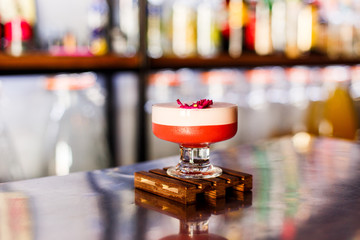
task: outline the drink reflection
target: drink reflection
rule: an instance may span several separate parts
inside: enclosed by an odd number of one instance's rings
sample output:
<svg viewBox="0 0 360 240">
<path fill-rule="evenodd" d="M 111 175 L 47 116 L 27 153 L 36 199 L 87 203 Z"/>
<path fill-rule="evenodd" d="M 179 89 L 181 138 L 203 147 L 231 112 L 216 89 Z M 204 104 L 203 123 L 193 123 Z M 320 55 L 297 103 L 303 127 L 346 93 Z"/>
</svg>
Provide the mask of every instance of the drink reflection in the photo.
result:
<svg viewBox="0 0 360 240">
<path fill-rule="evenodd" d="M 184 205 L 168 199 L 160 197 L 150 193 L 137 189 L 135 191 L 135 202 L 138 206 L 161 213 L 179 220 L 180 222 L 179 232 L 162 238 L 160 240 L 191 239 L 204 239 L 223 240 L 228 239 L 216 234 L 209 233 L 209 222 L 212 215 L 224 215 L 231 212 L 241 211 L 241 209 L 251 206 L 252 202 L 252 196 L 251 192 L 245 192 L 233 191 L 228 193 L 226 199 L 222 198 L 215 201 L 208 202 L 204 199 L 200 199 L 194 204 L 188 205 Z"/>
</svg>

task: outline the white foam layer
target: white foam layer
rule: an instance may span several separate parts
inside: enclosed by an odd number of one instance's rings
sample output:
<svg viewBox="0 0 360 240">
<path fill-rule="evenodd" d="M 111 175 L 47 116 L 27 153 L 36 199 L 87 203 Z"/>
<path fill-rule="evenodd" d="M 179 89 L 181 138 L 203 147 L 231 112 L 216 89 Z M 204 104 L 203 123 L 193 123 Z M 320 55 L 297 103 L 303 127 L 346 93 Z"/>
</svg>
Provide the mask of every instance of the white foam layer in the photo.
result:
<svg viewBox="0 0 360 240">
<path fill-rule="evenodd" d="M 237 111 L 238 107 L 235 104 L 219 102 L 215 102 L 214 104 L 207 108 L 203 109 L 188 109 L 180 108 L 177 103 L 166 103 L 156 104 L 152 106 L 152 121 L 153 123 L 171 126 L 195 126 L 218 125 L 229 124 L 237 122 Z"/>
</svg>

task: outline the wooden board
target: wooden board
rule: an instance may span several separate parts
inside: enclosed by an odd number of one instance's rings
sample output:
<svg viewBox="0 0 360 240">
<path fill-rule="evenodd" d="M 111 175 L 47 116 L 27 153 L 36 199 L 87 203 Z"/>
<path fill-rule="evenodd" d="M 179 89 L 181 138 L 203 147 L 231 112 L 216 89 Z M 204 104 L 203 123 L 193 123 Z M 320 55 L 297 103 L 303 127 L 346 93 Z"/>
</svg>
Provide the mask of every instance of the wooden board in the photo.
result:
<svg viewBox="0 0 360 240">
<path fill-rule="evenodd" d="M 201 198 L 206 200 L 211 204 L 216 205 L 220 198 L 226 198 L 226 193 L 230 190 L 243 192 L 252 190 L 252 175 L 245 173 L 223 168 L 222 167 L 223 173 L 221 176 L 215 178 L 201 179 L 186 179 L 178 178 L 167 175 L 166 169 L 154 169 L 147 172 L 143 171 L 137 172 L 135 174 L 134 182 L 135 188 L 139 189 L 185 204 L 190 204 L 194 203 Z"/>
</svg>

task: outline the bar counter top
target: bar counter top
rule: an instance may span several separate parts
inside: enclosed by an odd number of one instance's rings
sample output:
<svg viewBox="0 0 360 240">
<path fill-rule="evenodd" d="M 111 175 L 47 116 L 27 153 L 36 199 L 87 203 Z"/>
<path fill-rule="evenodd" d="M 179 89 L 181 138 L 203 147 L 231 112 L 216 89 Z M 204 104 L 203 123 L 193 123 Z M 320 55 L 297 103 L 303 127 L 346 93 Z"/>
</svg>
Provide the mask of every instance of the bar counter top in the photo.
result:
<svg viewBox="0 0 360 240">
<path fill-rule="evenodd" d="M 327 239 L 360 239 L 360 145 L 356 142 L 327 138 L 313 138 L 306 134 L 298 134 L 292 137 L 284 137 L 211 152 L 211 160 L 215 165 L 252 174 L 253 178 L 253 191 L 217 200 L 214 204 L 199 203 L 190 205 L 183 205 L 149 193 L 134 189 L 134 172 L 175 165 L 178 160 L 177 156 L 117 168 L 75 173 L 65 176 L 48 177 L 0 184 L 0 239 L 35 239 L 39 240 L 100 239 L 147 239 L 227 239 L 231 240 L 246 239 Z"/>
</svg>

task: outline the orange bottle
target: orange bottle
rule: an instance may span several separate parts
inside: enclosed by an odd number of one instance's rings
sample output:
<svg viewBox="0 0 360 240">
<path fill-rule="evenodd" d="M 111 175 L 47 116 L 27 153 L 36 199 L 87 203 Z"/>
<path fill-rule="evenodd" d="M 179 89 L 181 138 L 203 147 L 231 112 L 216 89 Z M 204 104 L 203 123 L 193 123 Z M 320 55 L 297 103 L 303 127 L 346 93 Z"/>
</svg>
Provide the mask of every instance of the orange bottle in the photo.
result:
<svg viewBox="0 0 360 240">
<path fill-rule="evenodd" d="M 328 95 L 324 105 L 324 110 L 322 119 L 319 126 L 319 133 L 320 135 L 354 140 L 356 136 L 357 126 L 357 118 L 353 101 L 349 92 L 349 83 L 350 77 L 348 68 L 344 66 L 330 66 L 323 69 L 324 83 L 327 88 Z"/>
</svg>

